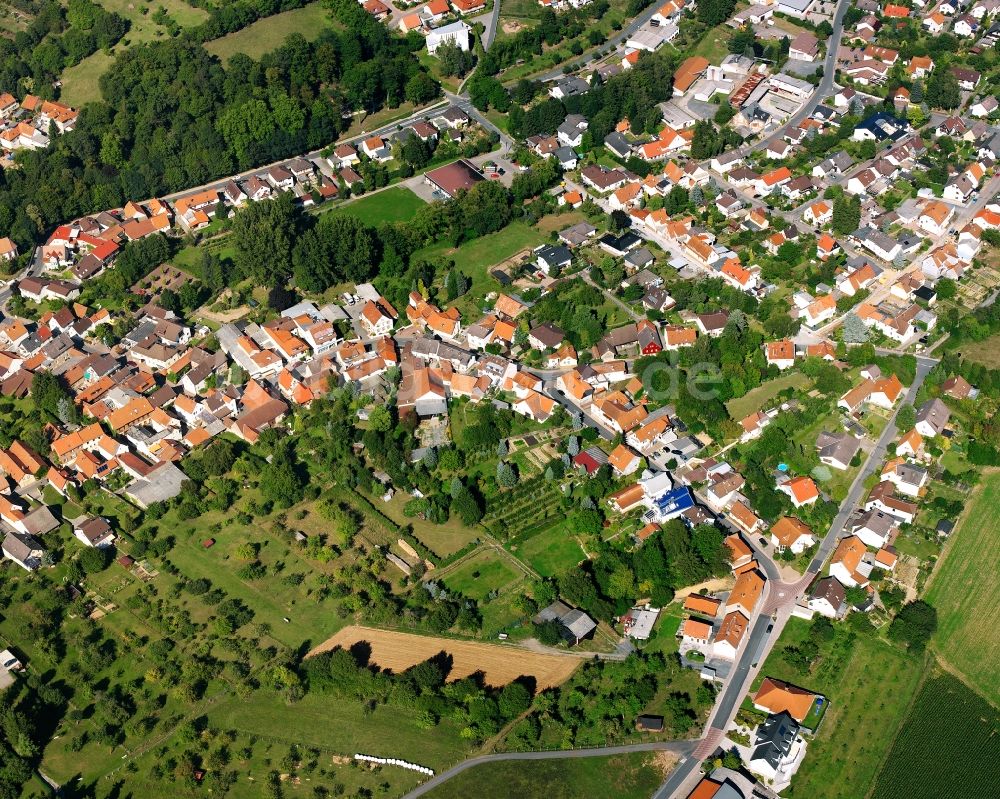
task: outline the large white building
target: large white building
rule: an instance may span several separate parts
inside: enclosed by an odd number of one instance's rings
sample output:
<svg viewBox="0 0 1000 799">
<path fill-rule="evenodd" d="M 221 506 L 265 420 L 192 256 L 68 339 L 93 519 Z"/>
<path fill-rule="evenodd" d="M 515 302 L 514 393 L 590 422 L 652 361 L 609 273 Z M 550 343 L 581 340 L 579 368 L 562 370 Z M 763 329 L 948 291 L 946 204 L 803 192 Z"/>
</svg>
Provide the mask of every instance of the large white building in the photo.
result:
<svg viewBox="0 0 1000 799">
<path fill-rule="evenodd" d="M 454 44 L 464 51 L 468 51 L 470 47 L 470 37 L 471 29 L 469 25 L 462 21 L 458 21 L 429 31 L 426 38 L 427 51 L 433 55 L 442 44 Z"/>
</svg>

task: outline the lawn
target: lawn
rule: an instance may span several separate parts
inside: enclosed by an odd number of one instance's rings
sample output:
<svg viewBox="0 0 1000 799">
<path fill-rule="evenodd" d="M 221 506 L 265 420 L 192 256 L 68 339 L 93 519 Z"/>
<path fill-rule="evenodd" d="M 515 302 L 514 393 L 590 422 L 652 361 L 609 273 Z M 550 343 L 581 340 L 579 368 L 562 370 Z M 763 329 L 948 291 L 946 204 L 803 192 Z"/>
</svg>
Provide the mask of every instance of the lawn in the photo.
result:
<svg viewBox="0 0 1000 799">
<path fill-rule="evenodd" d="M 489 292 L 502 290 L 501 284 L 488 273 L 492 267 L 522 251 L 537 246 L 545 241 L 544 235 L 537 229 L 523 222 L 518 221 L 497 232 L 468 241 L 457 248 L 449 246 L 447 242 L 439 242 L 414 252 L 410 260 L 452 260 L 471 281 L 470 291 L 459 301 L 459 306 L 478 318 L 480 302 Z"/>
<path fill-rule="evenodd" d="M 461 759 L 467 751 L 467 745 L 459 736 L 460 728 L 450 721 L 443 721 L 430 731 L 417 724 L 420 712 L 414 708 L 377 706 L 370 713 L 362 703 L 338 697 L 308 694 L 298 702 L 289 705 L 279 694 L 259 691 L 250 702 L 234 697 L 226 698 L 214 705 L 208 712 L 209 723 L 215 727 L 256 734 L 264 733 L 291 743 L 319 748 L 332 754 L 352 756 L 355 752 L 404 759 L 439 770 Z"/>
<path fill-rule="evenodd" d="M 808 377 L 800 372 L 794 371 L 764 383 L 743 396 L 729 400 L 726 405 L 728 411 L 732 419 L 739 421 L 757 411 L 765 409 L 778 394 L 788 388 L 802 389 L 808 385 L 810 381 Z"/>
<path fill-rule="evenodd" d="M 1000 516 L 996 511 L 1000 498 L 1000 471 L 986 475 L 970 497 L 971 501 L 959 523 L 928 585 L 926 600 L 937 608 L 938 628 L 932 645 L 971 685 L 993 703 L 1000 706 Z"/>
<path fill-rule="evenodd" d="M 365 196 L 337 207 L 337 212 L 353 216 L 370 225 L 376 226 L 386 223 L 409 221 L 426 203 L 407 187 L 397 186 Z"/>
<path fill-rule="evenodd" d="M 407 518 L 402 511 L 411 497 L 398 491 L 388 503 L 378 500 L 373 500 L 377 507 L 391 519 L 401 526 L 410 526 L 413 534 L 417 538 L 437 556 L 442 557 L 449 555 L 461 549 L 481 534 L 476 529 L 465 526 L 458 518 L 451 518 L 444 524 L 438 524 L 415 517 Z"/>
<path fill-rule="evenodd" d="M 429 799 L 464 799 L 475 796 L 479 799 L 506 799 L 513 796 L 522 799 L 582 799 L 586 797 L 615 797 L 619 799 L 645 799 L 654 793 L 664 776 L 651 754 L 635 753 L 610 757 L 531 761 L 512 761 L 487 764 L 465 771 L 427 794 Z"/>
<path fill-rule="evenodd" d="M 499 591 L 521 579 L 523 573 L 507 561 L 509 557 L 490 549 L 478 552 L 452 571 L 443 579 L 446 586 L 451 590 L 478 601 L 484 600 L 492 591 Z"/>
<path fill-rule="evenodd" d="M 939 674 L 926 681 L 917 696 L 874 785 L 871 799 L 934 799 L 941 796 L 972 797 L 984 795 L 983 786 L 1000 784 L 1000 712 L 951 674 Z"/>
<path fill-rule="evenodd" d="M 110 66 L 116 55 L 133 44 L 169 38 L 168 29 L 155 21 L 150 10 L 164 9 L 167 15 L 182 28 L 192 27 L 204 22 L 209 16 L 205 10 L 193 7 L 183 0 L 159 0 L 149 5 L 132 2 L 128 0 L 99 0 L 100 6 L 129 20 L 130 30 L 109 54 L 99 51 L 86 58 L 78 64 L 64 71 L 61 77 L 62 83 L 61 100 L 75 107 L 100 99 L 99 79 Z"/>
<path fill-rule="evenodd" d="M 344 624 L 332 611 L 330 605 L 319 602 L 311 595 L 310 578 L 317 570 L 316 563 L 301 557 L 297 549 L 270 532 L 271 522 L 266 518 L 256 520 L 253 529 L 236 524 L 214 530 L 215 523 L 225 520 L 219 511 L 210 511 L 189 522 L 177 521 L 172 512 L 159 521 L 160 529 L 172 531 L 178 541 L 167 557 L 189 579 L 206 578 L 228 595 L 241 600 L 255 612 L 255 622 L 269 623 L 273 637 L 288 647 L 298 647 L 305 641 L 318 642 L 328 637 Z M 269 572 L 261 580 L 243 580 L 237 574 L 244 564 L 235 554 L 239 546 L 248 540 L 260 544 L 258 556 Z M 304 574 L 308 578 L 299 585 L 287 585 L 282 578 L 292 573 Z M 209 537 L 216 539 L 216 544 L 210 548 L 203 547 L 202 542 Z M 304 526 L 301 522 L 289 522 L 297 528 Z M 294 509 L 287 512 L 289 520 L 293 517 Z"/>
<path fill-rule="evenodd" d="M 585 556 L 579 542 L 565 524 L 560 521 L 551 527 L 531 537 L 516 546 L 516 554 L 544 577 L 548 577 L 560 575 L 577 565 Z"/>
<path fill-rule="evenodd" d="M 963 343 L 957 353 L 967 360 L 981 364 L 991 369 L 1000 368 L 1000 333 L 977 342 Z"/>
<path fill-rule="evenodd" d="M 719 64 L 724 57 L 729 54 L 728 45 L 729 40 L 732 36 L 733 30 L 724 23 L 708 31 L 689 55 L 694 56 L 703 56 L 712 64 Z"/>
<path fill-rule="evenodd" d="M 289 35 L 300 34 L 308 41 L 316 40 L 325 27 L 334 27 L 334 22 L 323 2 L 315 2 L 301 8 L 295 9 L 264 18 L 243 29 L 206 43 L 204 48 L 224 62 L 237 53 L 244 53 L 253 59 L 257 59 L 280 46 Z"/>
</svg>

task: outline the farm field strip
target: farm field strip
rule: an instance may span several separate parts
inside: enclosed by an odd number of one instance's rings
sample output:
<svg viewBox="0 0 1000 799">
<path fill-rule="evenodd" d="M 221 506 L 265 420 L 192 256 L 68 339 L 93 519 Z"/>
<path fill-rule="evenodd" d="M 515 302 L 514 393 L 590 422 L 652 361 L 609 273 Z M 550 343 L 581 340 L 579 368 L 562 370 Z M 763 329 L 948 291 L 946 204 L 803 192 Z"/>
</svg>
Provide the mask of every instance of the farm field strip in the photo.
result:
<svg viewBox="0 0 1000 799">
<path fill-rule="evenodd" d="M 988 792 L 983 786 L 1000 784 L 1000 712 L 951 674 L 942 674 L 926 680 L 915 700 L 870 793 L 871 799 L 933 799 L 944 796 L 957 797 L 985 796 Z"/>
<path fill-rule="evenodd" d="M 453 665 L 447 679 L 454 681 L 481 671 L 487 684 L 499 687 L 522 676 L 532 676 L 536 681 L 538 690 L 556 686 L 568 679 L 580 662 L 577 658 L 564 656 L 533 653 L 510 647 L 462 641 L 349 625 L 311 651 L 310 656 L 339 647 L 348 648 L 359 642 L 366 642 L 371 646 L 370 662 L 398 673 L 445 651 L 453 658 Z"/>
<path fill-rule="evenodd" d="M 962 675 L 967 682 L 994 704 L 1000 706 L 1000 517 L 996 512 L 1000 499 L 1000 471 L 984 475 L 982 483 L 972 494 L 965 511 L 928 586 L 926 598 L 938 611 L 938 627 L 932 644 L 946 662 Z"/>
</svg>

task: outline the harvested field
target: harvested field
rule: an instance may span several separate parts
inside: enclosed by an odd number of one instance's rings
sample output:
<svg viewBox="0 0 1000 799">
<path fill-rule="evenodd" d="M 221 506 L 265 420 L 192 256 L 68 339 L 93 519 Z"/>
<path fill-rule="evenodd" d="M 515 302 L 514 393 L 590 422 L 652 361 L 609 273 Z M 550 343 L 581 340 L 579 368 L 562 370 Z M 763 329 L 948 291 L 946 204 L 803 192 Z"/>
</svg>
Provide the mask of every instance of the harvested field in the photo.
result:
<svg viewBox="0 0 1000 799">
<path fill-rule="evenodd" d="M 362 640 L 371 646 L 370 662 L 378 666 L 399 673 L 444 651 L 452 657 L 453 663 L 448 677 L 449 681 L 457 680 L 478 672 L 483 672 L 485 682 L 492 686 L 502 686 L 521 676 L 532 676 L 536 681 L 538 691 L 559 685 L 569 678 L 581 661 L 575 657 L 539 654 L 504 646 L 455 640 L 349 625 L 311 651 L 309 656 L 340 647 L 348 648 Z"/>
</svg>

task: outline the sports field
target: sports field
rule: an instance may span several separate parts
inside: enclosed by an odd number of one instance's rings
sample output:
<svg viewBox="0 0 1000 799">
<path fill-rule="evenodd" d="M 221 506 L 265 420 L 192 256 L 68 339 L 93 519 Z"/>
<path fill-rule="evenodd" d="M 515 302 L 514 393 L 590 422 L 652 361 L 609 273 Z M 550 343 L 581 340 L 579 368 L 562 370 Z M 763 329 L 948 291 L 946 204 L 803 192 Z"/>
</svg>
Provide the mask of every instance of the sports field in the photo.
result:
<svg viewBox="0 0 1000 799">
<path fill-rule="evenodd" d="M 521 676 L 535 677 L 538 690 L 556 686 L 567 680 L 581 661 L 572 657 L 538 654 L 510 647 L 456 640 L 354 626 L 343 629 L 311 651 L 312 655 L 339 647 L 349 647 L 361 641 L 367 642 L 371 648 L 370 661 L 379 666 L 399 673 L 444 651 L 454 659 L 448 680 L 457 680 L 477 672 L 483 672 L 485 682 L 490 685 L 501 686 Z"/>
<path fill-rule="evenodd" d="M 938 629 L 932 644 L 943 659 L 961 674 L 969 684 L 994 704 L 1000 706 L 1000 515 L 997 510 L 1000 499 L 1000 471 L 986 474 L 970 496 L 966 509 L 928 585 L 926 598 L 938 611 Z"/>
</svg>

